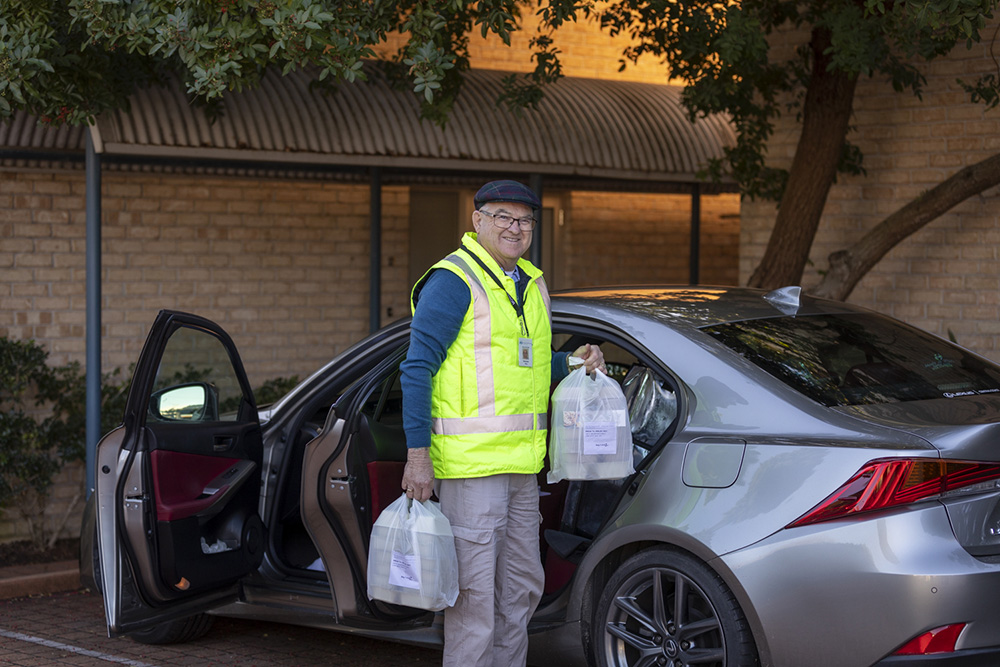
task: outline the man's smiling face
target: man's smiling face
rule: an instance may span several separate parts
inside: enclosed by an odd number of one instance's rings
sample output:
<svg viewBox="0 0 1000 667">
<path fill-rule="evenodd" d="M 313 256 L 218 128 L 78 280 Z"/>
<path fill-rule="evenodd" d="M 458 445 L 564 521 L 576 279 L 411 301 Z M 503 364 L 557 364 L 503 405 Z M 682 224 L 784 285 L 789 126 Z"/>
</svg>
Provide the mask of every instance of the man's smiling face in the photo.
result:
<svg viewBox="0 0 1000 667">
<path fill-rule="evenodd" d="M 473 213 L 473 224 L 479 242 L 504 270 L 509 271 L 514 269 L 517 261 L 529 248 L 532 237 L 532 231 L 521 228 L 520 224 L 513 223 L 507 228 L 502 228 L 495 224 L 494 215 L 505 215 L 518 219 L 532 217 L 533 211 L 528 205 L 514 202 L 490 202 Z"/>
</svg>

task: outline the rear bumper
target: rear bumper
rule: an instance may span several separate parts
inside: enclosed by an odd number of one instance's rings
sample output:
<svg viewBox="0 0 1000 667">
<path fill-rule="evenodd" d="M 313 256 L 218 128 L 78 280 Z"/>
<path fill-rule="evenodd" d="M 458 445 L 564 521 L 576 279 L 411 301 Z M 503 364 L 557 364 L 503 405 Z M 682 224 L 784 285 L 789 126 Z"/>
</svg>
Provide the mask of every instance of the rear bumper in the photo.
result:
<svg viewBox="0 0 1000 667">
<path fill-rule="evenodd" d="M 934 654 L 923 656 L 894 656 L 886 658 L 877 663 L 872 667 L 994 667 L 1000 664 L 1000 646 L 990 648 L 958 651 L 951 653 Z"/>
<path fill-rule="evenodd" d="M 929 505 L 923 508 L 861 520 L 834 522 L 781 531 L 745 549 L 722 556 L 722 574 L 736 594 L 751 623 L 763 663 L 780 667 L 869 667 L 873 665 L 998 665 L 1000 624 L 1000 565 L 971 557 L 957 542 L 943 506 Z M 886 657 L 927 630 L 957 622 L 968 624 L 958 641 L 955 653 L 914 657 Z"/>
</svg>

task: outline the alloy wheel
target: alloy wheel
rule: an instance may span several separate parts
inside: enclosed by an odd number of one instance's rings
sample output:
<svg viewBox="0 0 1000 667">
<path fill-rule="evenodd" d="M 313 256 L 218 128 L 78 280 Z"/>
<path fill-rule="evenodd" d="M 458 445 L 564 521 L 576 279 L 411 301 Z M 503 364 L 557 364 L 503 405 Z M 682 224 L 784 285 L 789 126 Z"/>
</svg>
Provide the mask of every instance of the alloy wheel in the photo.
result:
<svg viewBox="0 0 1000 667">
<path fill-rule="evenodd" d="M 639 554 L 628 561 L 611 577 L 599 606 L 599 618 L 603 621 L 596 650 L 600 663 L 609 667 L 743 667 L 758 662 L 743 614 L 737 605 L 731 604 L 731 594 L 718 577 L 697 560 L 682 554 L 665 550 L 653 550 Z"/>
</svg>

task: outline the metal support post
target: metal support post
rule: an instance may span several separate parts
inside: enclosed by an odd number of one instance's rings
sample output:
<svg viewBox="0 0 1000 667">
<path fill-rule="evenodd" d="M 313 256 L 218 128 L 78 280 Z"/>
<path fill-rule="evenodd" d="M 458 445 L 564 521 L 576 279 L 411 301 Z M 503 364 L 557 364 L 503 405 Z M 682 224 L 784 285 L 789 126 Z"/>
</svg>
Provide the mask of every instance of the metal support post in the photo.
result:
<svg viewBox="0 0 1000 667">
<path fill-rule="evenodd" d="M 85 409 L 86 431 L 86 498 L 90 496 L 95 487 L 96 448 L 101 436 L 101 292 L 101 266 L 102 262 L 101 247 L 101 156 L 96 152 L 91 133 L 86 131 L 85 174 L 86 260 L 86 285 L 85 289 L 86 311 L 85 339 L 86 355 L 86 394 Z"/>
</svg>

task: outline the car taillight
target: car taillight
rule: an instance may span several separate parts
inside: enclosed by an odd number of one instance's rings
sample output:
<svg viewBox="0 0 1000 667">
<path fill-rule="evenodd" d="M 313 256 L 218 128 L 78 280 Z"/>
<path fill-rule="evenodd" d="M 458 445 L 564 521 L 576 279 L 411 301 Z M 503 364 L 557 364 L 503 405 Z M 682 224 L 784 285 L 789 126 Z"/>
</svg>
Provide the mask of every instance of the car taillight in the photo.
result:
<svg viewBox="0 0 1000 667">
<path fill-rule="evenodd" d="M 956 651 L 956 644 L 960 635 L 966 624 L 962 622 L 940 627 L 928 631 L 916 637 L 897 650 L 893 655 L 923 655 L 952 652 Z"/>
<path fill-rule="evenodd" d="M 855 516 L 859 514 L 894 508 L 914 503 L 953 495 L 979 492 L 995 489 L 1000 478 L 1000 465 L 969 461 L 949 461 L 940 459 L 906 458 L 902 459 L 883 459 L 871 461 L 836 491 L 802 517 L 789 524 L 789 528 Z"/>
</svg>

